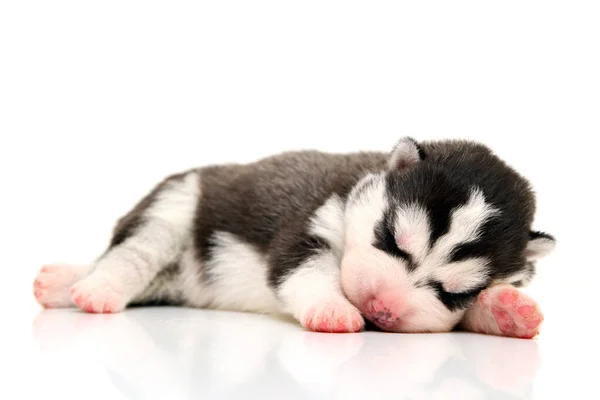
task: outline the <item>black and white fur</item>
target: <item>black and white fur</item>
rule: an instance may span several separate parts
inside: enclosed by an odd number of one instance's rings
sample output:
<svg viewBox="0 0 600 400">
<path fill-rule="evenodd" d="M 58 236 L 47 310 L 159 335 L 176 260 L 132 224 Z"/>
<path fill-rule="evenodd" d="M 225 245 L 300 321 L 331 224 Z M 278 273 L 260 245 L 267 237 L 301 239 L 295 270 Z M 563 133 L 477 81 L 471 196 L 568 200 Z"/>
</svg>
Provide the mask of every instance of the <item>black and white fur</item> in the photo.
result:
<svg viewBox="0 0 600 400">
<path fill-rule="evenodd" d="M 206 166 L 167 177 L 118 222 L 108 249 L 89 267 L 72 271 L 71 293 L 56 294 L 53 306 L 76 305 L 91 312 L 119 312 L 129 305 L 168 304 L 293 316 L 310 330 L 356 331 L 364 328 L 364 317 L 383 330 L 402 332 L 433 332 L 453 330 L 481 291 L 500 282 L 525 286 L 534 276 L 536 260 L 553 250 L 554 237 L 531 229 L 535 211 L 535 198 L 529 182 L 482 144 L 461 140 L 418 142 L 411 138 L 402 138 L 390 153 L 376 152 L 332 154 L 315 151 L 286 152 L 251 163 Z"/>
</svg>

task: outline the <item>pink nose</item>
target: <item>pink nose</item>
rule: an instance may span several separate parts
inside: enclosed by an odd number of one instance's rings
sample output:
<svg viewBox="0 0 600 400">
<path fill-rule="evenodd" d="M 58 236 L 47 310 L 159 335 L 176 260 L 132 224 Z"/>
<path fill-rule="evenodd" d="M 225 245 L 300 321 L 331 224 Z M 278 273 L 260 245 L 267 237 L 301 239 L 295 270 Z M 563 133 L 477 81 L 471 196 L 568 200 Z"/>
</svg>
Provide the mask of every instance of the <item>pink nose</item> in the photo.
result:
<svg viewBox="0 0 600 400">
<path fill-rule="evenodd" d="M 399 307 L 396 301 L 392 302 L 386 301 L 380 297 L 377 297 L 372 300 L 368 306 L 370 317 L 373 321 L 385 325 L 389 325 L 397 321 L 400 317 Z"/>
</svg>

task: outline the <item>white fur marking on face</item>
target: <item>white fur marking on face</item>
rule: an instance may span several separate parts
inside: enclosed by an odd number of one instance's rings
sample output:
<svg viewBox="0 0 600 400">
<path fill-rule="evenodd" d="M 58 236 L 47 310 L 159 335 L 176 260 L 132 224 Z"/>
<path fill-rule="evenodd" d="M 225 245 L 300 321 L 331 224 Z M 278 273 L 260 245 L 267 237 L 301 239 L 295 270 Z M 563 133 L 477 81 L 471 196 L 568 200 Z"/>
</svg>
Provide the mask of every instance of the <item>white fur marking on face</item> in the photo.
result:
<svg viewBox="0 0 600 400">
<path fill-rule="evenodd" d="M 441 237 L 433 248 L 429 250 L 429 240 L 431 233 L 431 229 L 427 212 L 420 205 L 413 204 L 399 207 L 396 214 L 395 234 L 397 243 L 400 248 L 410 254 L 419 265 L 414 274 L 415 280 L 432 277 L 444 283 L 450 281 L 456 284 L 449 284 L 455 288 L 449 292 L 460 292 L 475 288 L 487 279 L 486 266 L 488 261 L 484 259 L 472 259 L 448 264 L 448 258 L 451 250 L 458 244 L 476 239 L 480 228 L 487 219 L 496 212 L 486 203 L 481 192 L 475 189 L 470 199 L 465 205 L 455 210 L 451 215 L 450 228 L 447 234 Z"/>
<path fill-rule="evenodd" d="M 407 322 L 411 323 L 402 329 L 407 332 L 446 332 L 452 329 L 462 316 L 462 312 L 450 312 L 440 301 L 430 288 L 410 288 L 410 304 L 417 308 L 407 316 Z"/>
<path fill-rule="evenodd" d="M 317 210 L 311 220 L 310 234 L 311 233 L 324 239 L 329 243 L 337 258 L 340 258 L 343 252 L 344 244 L 345 227 L 344 212 L 344 206 L 339 196 L 334 194 Z"/>
<path fill-rule="evenodd" d="M 446 246 L 454 246 L 460 243 L 473 241 L 478 238 L 481 228 L 489 218 L 499 213 L 499 210 L 490 206 L 485 200 L 483 193 L 478 189 L 474 189 L 468 202 L 452 212 L 449 232 L 440 239 L 438 245 L 441 249 L 448 250 Z"/>
<path fill-rule="evenodd" d="M 232 234 L 225 232 L 216 232 L 212 238 L 213 245 L 211 261 L 204 266 L 209 275 L 209 283 L 205 285 L 205 289 L 210 293 L 210 304 L 212 308 L 260 312 L 265 313 L 276 313 L 280 306 L 268 283 L 268 272 L 266 258 L 252 246 L 244 242 Z"/>
<path fill-rule="evenodd" d="M 462 284 L 456 279 L 446 279 L 445 283 L 443 284 L 443 288 L 446 292 L 453 293 L 457 293 L 463 291 L 462 288 Z"/>
<path fill-rule="evenodd" d="M 444 265 L 433 273 L 436 280 L 443 282 L 444 289 L 449 292 L 455 293 L 468 291 L 481 285 L 488 277 L 486 270 L 487 259 L 479 258 L 473 258 Z"/>
<path fill-rule="evenodd" d="M 369 244 L 373 242 L 374 237 L 374 233 L 373 229 L 383 214 L 387 205 L 387 201 L 385 193 L 385 187 L 384 174 L 378 175 L 371 175 L 363 179 L 370 179 L 370 182 L 356 194 L 350 198 L 345 208 L 346 230 L 346 244 Z"/>
<path fill-rule="evenodd" d="M 467 203 L 453 211 L 450 218 L 450 227 L 447 233 L 439 238 L 428 256 L 426 262 L 432 270 L 447 263 L 451 252 L 455 246 L 476 240 L 479 236 L 481 228 L 488 219 L 500 212 L 491 206 L 486 202 L 482 192 L 478 189 L 474 189 Z M 473 265 L 479 265 L 483 270 L 485 263 Z M 473 266 L 470 272 L 473 273 Z"/>
<path fill-rule="evenodd" d="M 411 254 L 417 262 L 422 262 L 425 258 L 428 247 L 429 237 L 431 232 L 427 212 L 421 207 L 417 205 L 410 205 L 398 208 L 396 215 L 395 232 L 397 243 L 401 249 Z"/>
</svg>

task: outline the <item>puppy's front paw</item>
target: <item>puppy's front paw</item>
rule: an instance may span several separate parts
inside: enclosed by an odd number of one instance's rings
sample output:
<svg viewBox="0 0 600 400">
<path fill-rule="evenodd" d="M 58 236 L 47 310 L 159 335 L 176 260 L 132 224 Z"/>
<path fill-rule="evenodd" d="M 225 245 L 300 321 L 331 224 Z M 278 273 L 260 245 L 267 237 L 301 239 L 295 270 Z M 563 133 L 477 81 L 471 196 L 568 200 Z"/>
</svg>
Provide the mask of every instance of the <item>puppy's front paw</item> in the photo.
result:
<svg viewBox="0 0 600 400">
<path fill-rule="evenodd" d="M 115 278 L 110 276 L 97 274 L 92 275 L 75 284 L 70 290 L 73 302 L 84 311 L 92 313 L 113 313 L 122 311 L 126 306 L 127 301 L 124 285 Z"/>
<path fill-rule="evenodd" d="M 515 287 L 507 285 L 502 285 L 487 290 L 481 294 L 479 300 L 480 304 L 490 310 L 501 334 L 505 336 L 524 338 L 533 338 L 538 334 L 540 326 L 544 318 L 536 303 L 528 296 L 521 292 Z"/>
<path fill-rule="evenodd" d="M 347 333 L 357 332 L 363 329 L 365 322 L 358 309 L 351 304 L 345 299 L 329 299 L 317 303 L 310 307 L 301 320 L 302 325 L 308 329 L 316 332 Z"/>
</svg>

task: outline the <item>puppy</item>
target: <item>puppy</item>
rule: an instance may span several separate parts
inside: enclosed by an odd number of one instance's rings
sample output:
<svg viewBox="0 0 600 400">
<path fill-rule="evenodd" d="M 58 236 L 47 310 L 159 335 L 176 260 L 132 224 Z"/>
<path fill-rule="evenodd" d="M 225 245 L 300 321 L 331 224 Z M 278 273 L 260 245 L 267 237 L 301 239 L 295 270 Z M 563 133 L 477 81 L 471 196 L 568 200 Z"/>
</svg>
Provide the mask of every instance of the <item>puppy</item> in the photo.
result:
<svg viewBox="0 0 600 400">
<path fill-rule="evenodd" d="M 555 237 L 532 229 L 536 202 L 530 183 L 483 144 L 464 140 L 418 142 L 411 137 L 401 138 L 390 152 L 364 152 L 337 154 L 309 151 L 286 152 L 245 164 L 209 165 L 175 174 L 163 180 L 117 223 L 105 253 L 88 266 L 48 265 L 41 269 L 34 283 L 34 296 L 43 307 L 78 307 L 90 313 L 120 312 L 130 305 L 170 304 L 192 307 L 290 315 L 309 330 L 328 332 L 355 332 L 365 329 L 365 321 L 386 332 L 446 332 L 458 328 L 476 332 L 528 338 L 536 335 L 543 318 L 535 302 L 516 288 L 528 284 L 535 275 L 535 263 L 554 249 Z"/>
</svg>

